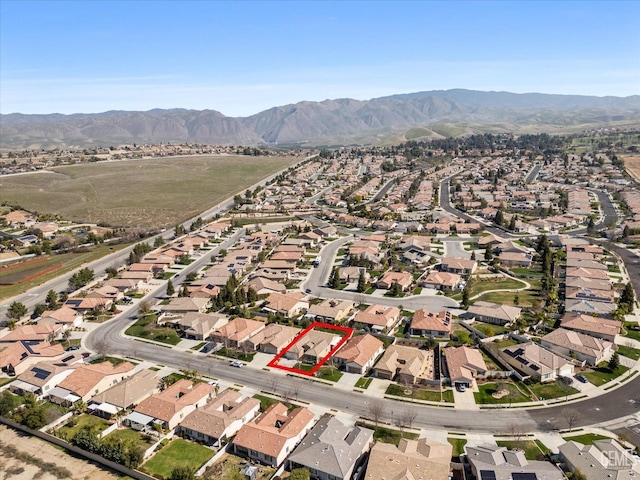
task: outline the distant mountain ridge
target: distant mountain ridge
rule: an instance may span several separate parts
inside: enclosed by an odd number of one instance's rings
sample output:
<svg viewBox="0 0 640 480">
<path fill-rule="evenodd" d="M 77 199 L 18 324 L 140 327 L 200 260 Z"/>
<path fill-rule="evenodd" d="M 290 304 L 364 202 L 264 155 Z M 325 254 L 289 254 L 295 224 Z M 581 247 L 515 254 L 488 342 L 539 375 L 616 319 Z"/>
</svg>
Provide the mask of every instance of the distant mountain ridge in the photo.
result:
<svg viewBox="0 0 640 480">
<path fill-rule="evenodd" d="M 272 108 L 247 117 L 229 117 L 215 110 L 157 109 L 144 112 L 128 111 L 111 111 L 95 114 L 54 114 L 36 115 L 14 114 L 0 115 L 0 148 L 42 148 L 56 146 L 74 146 L 109 145 L 127 143 L 201 143 L 234 145 L 281 144 L 322 144 L 339 138 L 345 141 L 373 138 L 405 131 L 414 127 L 459 123 L 479 125 L 503 124 L 514 125 L 572 125 L 595 124 L 627 120 L 640 121 L 640 95 L 625 97 L 602 97 L 529 93 L 489 92 L 455 89 L 401 94 L 367 100 L 337 99 L 318 102 L 306 101 Z"/>
</svg>

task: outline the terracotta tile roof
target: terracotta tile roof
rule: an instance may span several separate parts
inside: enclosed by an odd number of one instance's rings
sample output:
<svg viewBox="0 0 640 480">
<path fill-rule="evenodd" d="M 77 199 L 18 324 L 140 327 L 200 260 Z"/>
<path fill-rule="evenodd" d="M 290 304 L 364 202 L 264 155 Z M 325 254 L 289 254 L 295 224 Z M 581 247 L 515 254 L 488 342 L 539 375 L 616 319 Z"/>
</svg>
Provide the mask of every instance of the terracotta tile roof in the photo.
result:
<svg viewBox="0 0 640 480">
<path fill-rule="evenodd" d="M 97 384 L 107 376 L 112 375 L 129 374 L 136 367 L 128 362 L 123 362 L 116 366 L 107 361 L 95 364 L 85 364 L 77 368 L 75 371 L 59 384 L 60 387 L 82 397 L 94 389 Z"/>
<path fill-rule="evenodd" d="M 215 392 L 215 388 L 205 383 L 195 383 L 185 379 L 181 379 L 161 392 L 146 399 L 135 407 L 134 411 L 168 422 L 181 410 L 189 405 L 193 405 Z"/>
<path fill-rule="evenodd" d="M 56 334 L 60 332 L 62 327 L 60 325 L 48 324 L 37 324 L 33 325 L 24 325 L 16 328 L 4 336 L 0 338 L 0 342 L 28 341 L 32 340 L 39 341 L 44 341 L 52 334 Z"/>
<path fill-rule="evenodd" d="M 384 346 L 383 342 L 371 335 L 366 334 L 360 336 L 354 337 L 347 341 L 344 345 L 334 356 L 337 359 L 341 359 L 349 363 L 354 363 L 360 366 L 366 365 L 377 352 Z"/>
</svg>

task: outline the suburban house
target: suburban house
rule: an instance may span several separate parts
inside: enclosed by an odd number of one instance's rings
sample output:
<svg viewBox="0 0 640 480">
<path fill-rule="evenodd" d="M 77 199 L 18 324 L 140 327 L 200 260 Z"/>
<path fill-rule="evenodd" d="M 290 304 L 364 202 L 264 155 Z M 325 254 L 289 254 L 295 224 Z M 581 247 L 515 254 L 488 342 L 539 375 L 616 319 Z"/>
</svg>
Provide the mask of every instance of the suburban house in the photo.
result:
<svg viewBox="0 0 640 480">
<path fill-rule="evenodd" d="M 610 318 L 617 307 L 615 303 L 592 301 L 581 299 L 565 299 L 565 312 L 582 313 L 589 315 L 596 315 L 600 318 L 605 317 Z"/>
<path fill-rule="evenodd" d="M 353 474 L 358 466 L 364 463 L 364 457 L 374 443 L 373 437 L 374 431 L 370 429 L 358 426 L 350 427 L 346 426 L 335 417 L 327 414 L 320 419 L 289 456 L 287 460 L 288 469 L 305 468 L 309 469 L 311 480 L 351 480 Z"/>
<path fill-rule="evenodd" d="M 500 264 L 508 267 L 531 268 L 532 261 L 533 257 L 530 253 L 514 252 L 504 251 L 499 254 L 498 259 L 500 260 Z"/>
<path fill-rule="evenodd" d="M 366 283 L 370 280 L 370 276 L 364 267 L 349 266 L 347 267 L 342 267 L 338 269 L 339 279 L 347 283 L 357 282 L 362 274 Z"/>
<path fill-rule="evenodd" d="M 142 287 L 143 281 L 134 279 L 111 278 L 105 282 L 105 284 L 118 289 L 120 291 L 125 294 L 132 294 L 138 291 Z"/>
<path fill-rule="evenodd" d="M 564 473 L 553 463 L 545 461 L 526 460 L 523 450 L 509 450 L 505 447 L 501 447 L 494 445 L 481 445 L 474 447 L 466 446 L 467 458 L 472 470 L 474 477 L 478 480 L 534 480 L 538 479 L 553 480 L 564 480 Z"/>
<path fill-rule="evenodd" d="M 384 354 L 373 369 L 373 376 L 388 380 L 394 380 L 400 383 L 404 383 L 412 385 L 421 383 L 425 379 L 432 379 L 428 373 L 428 369 L 431 365 L 432 357 L 428 351 L 418 349 L 418 348 L 396 345 L 392 345 L 386 349 Z"/>
<path fill-rule="evenodd" d="M 436 314 L 425 309 L 420 309 L 415 311 L 409 330 L 411 335 L 436 338 L 441 339 L 449 339 L 451 332 L 451 311 L 444 310 Z"/>
<path fill-rule="evenodd" d="M 316 321 L 332 323 L 338 323 L 348 318 L 354 306 L 354 302 L 344 300 L 327 299 L 318 304 L 310 305 L 306 316 L 313 317 Z"/>
<path fill-rule="evenodd" d="M 425 438 L 414 440 L 401 438 L 397 445 L 390 443 L 377 442 L 371 449 L 366 471 L 363 478 L 367 480 L 388 480 L 392 479 L 403 480 L 413 480 L 424 478 L 426 471 L 430 480 L 449 480 L 452 447 L 449 443 L 444 444 Z"/>
<path fill-rule="evenodd" d="M 20 374 L 36 363 L 43 361 L 51 361 L 62 358 L 66 353 L 63 347 L 60 343 L 53 344 L 49 342 L 27 341 L 18 341 L 6 345 L 0 344 L 0 367 L 1 371 L 12 376 Z"/>
<path fill-rule="evenodd" d="M 42 324 L 49 323 L 63 325 L 65 329 L 67 329 L 79 326 L 82 321 L 82 316 L 75 310 L 66 306 L 63 306 L 56 310 L 45 310 L 37 320 L 37 324 Z"/>
<path fill-rule="evenodd" d="M 284 356 L 288 359 L 298 360 L 311 363 L 316 363 L 327 355 L 336 344 L 340 341 L 341 337 L 335 334 L 321 331 L 313 329 L 307 332 L 292 345 L 287 351 Z"/>
<path fill-rule="evenodd" d="M 475 349 L 464 346 L 458 347 L 448 347 L 443 350 L 446 365 L 451 386 L 463 385 L 466 387 L 471 387 L 475 379 L 479 376 L 483 376 L 488 370 L 485 362 L 480 351 Z"/>
<path fill-rule="evenodd" d="M 191 284 L 186 287 L 190 298 L 196 298 L 196 297 L 209 299 L 216 296 L 220 293 L 220 287 L 212 283 L 206 282 L 197 282 L 197 284 Z"/>
<path fill-rule="evenodd" d="M 542 383 L 555 381 L 560 377 L 572 377 L 574 373 L 574 366 L 572 362 L 534 343 L 531 342 L 507 347 L 500 350 L 500 357 L 523 374 L 531 377 Z"/>
<path fill-rule="evenodd" d="M 467 315 L 474 318 L 477 321 L 501 325 L 509 324 L 517 320 L 521 316 L 522 309 L 514 306 L 499 304 L 483 301 L 476 301 L 473 305 L 469 307 Z"/>
<path fill-rule="evenodd" d="M 256 419 L 243 425 L 237 433 L 233 441 L 233 452 L 272 467 L 278 467 L 307 433 L 314 423 L 314 414 L 305 407 L 298 407 L 290 411 L 285 404 L 279 402 L 272 405 Z"/>
<path fill-rule="evenodd" d="M 296 316 L 309 308 L 309 302 L 302 300 L 303 296 L 302 292 L 290 293 L 285 294 L 277 293 L 273 293 L 268 296 L 263 307 L 266 312 L 280 313 L 284 315 L 288 318 L 292 318 Z"/>
<path fill-rule="evenodd" d="M 369 334 L 359 336 L 350 338 L 332 357 L 347 373 L 355 373 L 363 375 L 374 365 L 376 360 L 384 351 L 384 343 L 373 336 Z"/>
<path fill-rule="evenodd" d="M 613 289 L 605 290 L 594 290 L 590 288 L 580 287 L 571 287 L 567 286 L 565 290 L 565 298 L 568 299 L 584 300 L 608 303 L 613 303 L 615 300 L 615 292 Z"/>
<path fill-rule="evenodd" d="M 247 286 L 254 289 L 258 295 L 269 294 L 276 292 L 278 293 L 282 293 L 286 292 L 286 288 L 284 284 L 264 277 L 255 277 L 248 282 Z"/>
<path fill-rule="evenodd" d="M 223 442 L 232 437 L 246 423 L 256 417 L 260 409 L 260 400 L 250 397 L 245 397 L 235 390 L 227 389 L 206 405 L 191 412 L 180 424 L 177 429 L 177 433 L 184 435 L 196 441 L 219 448 L 221 447 Z"/>
<path fill-rule="evenodd" d="M 147 398 L 135 407 L 133 412 L 124 418 L 125 422 L 132 428 L 136 430 L 143 430 L 153 423 L 161 425 L 165 429 L 173 429 L 188 415 L 193 411 L 206 405 L 215 394 L 215 387 L 205 383 L 195 383 L 186 379 L 181 379 L 164 390 Z"/>
<path fill-rule="evenodd" d="M 104 362 L 93 364 L 84 364 L 77 368 L 51 391 L 48 395 L 51 402 L 66 406 L 70 406 L 79 400 L 86 402 L 93 396 L 98 394 L 128 377 L 133 374 L 134 365 L 126 361 L 115 366 L 110 361 L 102 361 Z"/>
<path fill-rule="evenodd" d="M 61 382 L 74 371 L 77 366 L 70 362 L 68 363 L 46 361 L 48 362 L 40 362 L 30 367 L 21 374 L 11 383 L 9 388 L 15 393 L 22 394 L 30 392 L 40 398 L 45 397 Z M 82 359 L 74 356 L 73 360 L 77 362 Z"/>
<path fill-rule="evenodd" d="M 74 297 L 70 298 L 65 302 L 64 306 L 71 308 L 83 314 L 92 311 L 105 311 L 109 309 L 114 302 L 112 298 L 100 296 L 86 296 L 84 297 Z"/>
<path fill-rule="evenodd" d="M 17 341 L 42 342 L 51 340 L 58 336 L 63 330 L 63 325 L 46 323 L 41 325 L 24 325 L 17 327 L 2 337 L 0 337 L 0 343 L 16 342 Z"/>
<path fill-rule="evenodd" d="M 357 312 L 354 318 L 354 323 L 360 324 L 365 328 L 369 328 L 376 331 L 391 331 L 399 321 L 401 312 L 397 307 L 390 307 L 374 304 L 368 307 L 363 311 Z"/>
<path fill-rule="evenodd" d="M 176 298 L 171 298 L 168 304 L 161 307 L 163 311 L 177 315 L 178 313 L 183 315 L 190 312 L 201 313 L 205 312 L 209 304 L 209 298 L 204 298 L 178 297 Z"/>
<path fill-rule="evenodd" d="M 238 317 L 230 321 L 211 333 L 210 337 L 213 341 L 224 344 L 227 347 L 239 348 L 246 342 L 254 335 L 265 329 L 266 325 L 264 322 Z"/>
<path fill-rule="evenodd" d="M 591 365 L 595 365 L 610 358 L 614 351 L 614 343 L 570 330 L 561 327 L 544 336 L 540 340 L 541 345 L 550 349 L 555 352 L 568 357 L 574 357 Z"/>
<path fill-rule="evenodd" d="M 469 275 L 475 272 L 477 265 L 477 261 L 463 258 L 451 257 L 447 257 L 442 259 L 440 266 L 441 271 L 446 272 L 453 273 L 461 275 Z"/>
<path fill-rule="evenodd" d="M 210 336 L 212 332 L 227 324 L 230 320 L 227 316 L 215 313 L 206 313 L 188 312 L 174 323 L 176 330 L 182 334 L 185 338 L 197 340 L 205 340 Z"/>
<path fill-rule="evenodd" d="M 301 331 L 301 329 L 275 323 L 271 323 L 245 341 L 244 345 L 250 350 L 257 350 L 261 352 L 276 355 L 292 342 Z"/>
<path fill-rule="evenodd" d="M 610 319 L 595 317 L 588 315 L 568 312 L 562 318 L 560 327 L 613 342 L 615 342 L 616 335 L 620 334 L 622 323 L 619 321 Z"/>
<path fill-rule="evenodd" d="M 87 408 L 89 411 L 105 418 L 110 418 L 119 412 L 133 407 L 152 395 L 157 391 L 159 382 L 156 372 L 146 369 L 140 371 L 93 397 L 90 402 Z"/>
<path fill-rule="evenodd" d="M 583 445 L 574 441 L 569 441 L 559 446 L 560 457 L 567 466 L 571 472 L 580 471 L 587 480 L 613 479 L 617 480 L 637 478 L 640 473 L 640 461 L 614 439 L 602 439 L 594 441 L 592 445 Z"/>
<path fill-rule="evenodd" d="M 423 279 L 419 280 L 419 285 L 425 288 L 430 288 L 440 290 L 457 290 L 462 282 L 462 278 L 459 274 L 436 271 L 430 271 Z"/>
<path fill-rule="evenodd" d="M 394 284 L 398 284 L 402 291 L 408 290 L 411 286 L 413 282 L 413 276 L 409 273 L 405 272 L 401 272 L 387 271 L 381 277 L 376 284 L 377 288 L 390 290 Z"/>
</svg>

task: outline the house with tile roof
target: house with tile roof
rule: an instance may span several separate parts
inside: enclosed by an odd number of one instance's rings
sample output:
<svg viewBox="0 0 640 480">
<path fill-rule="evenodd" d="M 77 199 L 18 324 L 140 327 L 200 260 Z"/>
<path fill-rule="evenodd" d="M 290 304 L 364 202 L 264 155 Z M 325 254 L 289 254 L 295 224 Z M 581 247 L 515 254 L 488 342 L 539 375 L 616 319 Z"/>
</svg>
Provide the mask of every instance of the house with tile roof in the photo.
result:
<svg viewBox="0 0 640 480">
<path fill-rule="evenodd" d="M 428 351 L 412 347 L 395 345 L 391 345 L 386 350 L 383 356 L 377 363 L 373 369 L 373 376 L 383 379 L 396 381 L 412 385 L 422 383 L 424 379 L 432 379 L 428 373 L 428 369 L 432 362 L 432 357 Z"/>
<path fill-rule="evenodd" d="M 540 345 L 562 355 L 569 357 L 574 357 L 591 365 L 596 365 L 601 362 L 609 360 L 614 352 L 614 343 L 590 336 L 579 332 L 566 329 L 561 327 L 551 332 L 540 339 Z"/>
<path fill-rule="evenodd" d="M 9 331 L 6 335 L 0 337 L 0 343 L 7 343 L 19 341 L 27 341 L 31 342 L 35 341 L 40 342 L 47 341 L 56 337 L 63 332 L 63 326 L 59 324 L 46 323 L 41 325 L 35 324 L 24 325 L 17 327 L 13 330 Z"/>
<path fill-rule="evenodd" d="M 467 309 L 467 316 L 475 318 L 475 320 L 493 324 L 504 325 L 509 324 L 515 321 L 521 316 L 522 309 L 518 307 L 483 301 L 477 301 Z"/>
<path fill-rule="evenodd" d="M 285 404 L 279 402 L 272 405 L 256 419 L 247 423 L 240 428 L 233 441 L 233 452 L 237 454 L 258 462 L 275 468 L 282 464 L 287 456 L 292 452 L 295 447 L 309 431 L 315 422 L 313 413 L 305 407 L 297 407 L 290 411 Z"/>
<path fill-rule="evenodd" d="M 548 461 L 526 460 L 523 450 L 509 450 L 505 447 L 501 447 L 494 445 L 481 445 L 472 447 L 466 446 L 467 458 L 474 476 L 478 480 L 564 480 L 564 473 L 555 465 Z"/>
<path fill-rule="evenodd" d="M 480 350 L 462 346 L 458 347 L 447 347 L 443 349 L 449 379 L 452 386 L 463 385 L 470 388 L 477 376 L 483 376 L 488 370 Z"/>
<path fill-rule="evenodd" d="M 263 311 L 283 314 L 286 318 L 292 318 L 309 309 L 309 301 L 303 300 L 304 294 L 300 292 L 283 294 L 275 292 L 269 295 L 265 301 L 263 308 Z"/>
<path fill-rule="evenodd" d="M 270 323 L 262 330 L 250 337 L 244 344 L 248 349 L 254 351 L 256 350 L 265 353 L 276 355 L 292 342 L 302 330 L 298 328 L 288 326 L 275 323 Z"/>
<path fill-rule="evenodd" d="M 212 332 L 210 335 L 212 341 L 224 344 L 226 346 L 236 348 L 240 347 L 248 341 L 253 336 L 265 329 L 266 324 L 260 321 L 237 317 Z"/>
<path fill-rule="evenodd" d="M 414 312 L 409 329 L 411 335 L 435 338 L 440 339 L 449 339 L 451 332 L 452 315 L 450 311 L 446 310 L 434 313 L 425 309 L 419 309 Z"/>
<path fill-rule="evenodd" d="M 287 359 L 292 359 L 310 363 L 316 363 L 321 359 L 327 356 L 331 349 L 338 344 L 341 339 L 339 335 L 314 329 L 306 332 L 303 336 L 299 337 L 295 343 L 287 350 L 284 356 Z"/>
<path fill-rule="evenodd" d="M 354 307 L 354 303 L 350 301 L 333 299 L 329 298 L 324 300 L 318 304 L 314 304 L 309 306 L 307 314 L 305 316 L 313 318 L 317 321 L 331 323 L 338 323 L 347 319 Z"/>
<path fill-rule="evenodd" d="M 227 439 L 233 437 L 243 425 L 256 417 L 260 409 L 260 401 L 252 397 L 245 397 L 235 390 L 227 389 L 206 405 L 191 412 L 180 424 L 177 428 L 177 433 L 188 437 L 195 441 L 220 448 Z"/>
<path fill-rule="evenodd" d="M 390 332 L 397 324 L 400 320 L 401 311 L 396 307 L 390 307 L 376 304 L 372 304 L 363 311 L 357 312 L 354 318 L 354 324 L 360 324 L 365 328 L 381 332 L 383 331 Z"/>
<path fill-rule="evenodd" d="M 339 366 L 349 373 L 354 373 L 362 375 L 366 374 L 370 368 L 374 365 L 377 359 L 384 351 L 384 343 L 370 334 L 366 334 L 350 338 L 332 357 L 337 362 Z"/>
<path fill-rule="evenodd" d="M 10 375 L 18 375 L 20 374 L 36 363 L 43 361 L 52 361 L 63 358 L 66 353 L 62 345 L 58 343 L 51 343 L 47 341 L 42 342 L 36 341 L 19 341 L 7 344 L 0 344 L 0 369 L 4 372 Z"/>
<path fill-rule="evenodd" d="M 126 361 L 114 366 L 110 361 L 93 364 L 84 364 L 77 368 L 67 377 L 54 388 L 49 394 L 49 400 L 54 403 L 69 406 L 80 400 L 86 402 L 93 396 L 98 394 L 128 377 L 133 374 L 134 365 Z"/>
<path fill-rule="evenodd" d="M 440 290 L 455 290 L 459 289 L 462 279 L 461 275 L 453 273 L 436 271 L 431 271 L 425 277 L 418 281 L 419 285 L 425 288 L 430 288 Z"/>
<path fill-rule="evenodd" d="M 91 399 L 87 409 L 93 413 L 108 419 L 115 415 L 119 412 L 131 408 L 157 392 L 160 380 L 152 370 L 142 370 L 125 379 L 106 390 L 96 395 Z"/>
<path fill-rule="evenodd" d="M 441 271 L 445 272 L 454 273 L 461 275 L 469 275 L 475 272 L 477 268 L 477 261 L 463 258 L 451 257 L 446 257 L 442 259 L 440 266 Z"/>
<path fill-rule="evenodd" d="M 620 334 L 622 322 L 616 320 L 597 317 L 589 315 L 570 312 L 566 312 L 562 317 L 560 326 L 563 328 L 606 340 L 613 343 L 615 342 L 616 335 Z"/>
<path fill-rule="evenodd" d="M 216 313 L 207 313 L 189 312 L 173 323 L 175 327 L 185 338 L 197 340 L 203 340 L 208 339 L 212 332 L 220 328 L 230 321 L 228 316 Z"/>
<path fill-rule="evenodd" d="M 552 352 L 532 342 L 515 345 L 503 348 L 499 352 L 500 357 L 524 375 L 529 376 L 542 383 L 555 381 L 561 377 L 572 377 L 574 373 L 574 366 L 571 361 Z"/>
<path fill-rule="evenodd" d="M 422 438 L 415 440 L 401 438 L 397 446 L 390 443 L 377 442 L 371 449 L 364 480 L 418 480 L 425 477 L 427 471 L 429 480 L 449 480 L 452 447 L 449 443 L 443 444 L 427 438 Z"/>
<path fill-rule="evenodd" d="M 357 467 L 364 463 L 366 453 L 369 451 L 374 442 L 373 437 L 374 431 L 360 426 L 349 427 L 345 425 L 335 417 L 327 414 L 320 419 L 303 439 L 287 459 L 287 469 L 305 468 L 309 470 L 311 479 L 316 480 L 350 480 Z"/>
<path fill-rule="evenodd" d="M 123 419 L 131 428 L 138 430 L 144 430 L 153 423 L 161 425 L 164 429 L 173 429 L 194 410 L 204 407 L 215 395 L 215 388 L 211 385 L 204 383 L 196 383 L 186 379 L 181 379 L 161 392 L 148 397 L 135 407 L 133 412 Z"/>
<path fill-rule="evenodd" d="M 39 324 L 51 323 L 63 325 L 65 329 L 67 329 L 79 326 L 82 321 L 82 315 L 75 310 L 66 306 L 62 306 L 61 308 L 54 310 L 45 310 L 36 321 Z"/>
<path fill-rule="evenodd" d="M 46 361 L 37 363 L 28 368 L 21 374 L 10 384 L 10 388 L 14 393 L 23 394 L 27 392 L 31 392 L 39 398 L 47 397 L 51 391 L 77 368 L 83 357 L 71 355 L 72 359 L 67 362 L 56 362 Z"/>
<path fill-rule="evenodd" d="M 202 298 L 179 297 L 175 298 L 172 298 L 167 305 L 162 306 L 163 311 L 175 314 L 185 314 L 189 312 L 204 313 L 209 305 L 209 298 Z"/>
<path fill-rule="evenodd" d="M 595 440 L 592 445 L 583 445 L 574 441 L 569 441 L 559 446 L 560 456 L 571 472 L 579 471 L 589 480 L 632 480 L 640 476 L 640 461 L 614 439 Z"/>
<path fill-rule="evenodd" d="M 413 277 L 410 273 L 406 272 L 402 272 L 386 271 L 378 281 L 376 287 L 382 289 L 391 289 L 394 284 L 398 284 L 403 292 L 407 290 L 411 287 L 413 281 Z"/>
</svg>

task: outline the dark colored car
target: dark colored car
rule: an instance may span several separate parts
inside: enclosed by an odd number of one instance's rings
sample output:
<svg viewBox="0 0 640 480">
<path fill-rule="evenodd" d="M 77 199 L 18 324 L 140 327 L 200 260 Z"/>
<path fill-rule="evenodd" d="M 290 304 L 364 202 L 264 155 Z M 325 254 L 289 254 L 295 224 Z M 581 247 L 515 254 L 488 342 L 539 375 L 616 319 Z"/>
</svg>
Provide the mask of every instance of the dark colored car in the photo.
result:
<svg viewBox="0 0 640 480">
<path fill-rule="evenodd" d="M 575 377 L 579 382 L 584 383 L 589 383 L 589 382 L 588 378 L 583 375 L 579 374 L 581 375 L 576 375 Z"/>
</svg>

